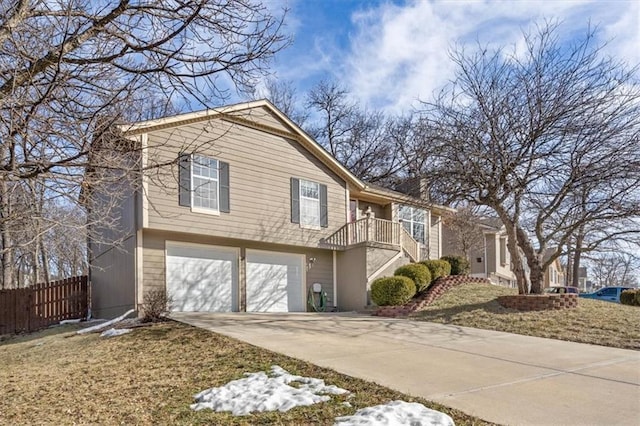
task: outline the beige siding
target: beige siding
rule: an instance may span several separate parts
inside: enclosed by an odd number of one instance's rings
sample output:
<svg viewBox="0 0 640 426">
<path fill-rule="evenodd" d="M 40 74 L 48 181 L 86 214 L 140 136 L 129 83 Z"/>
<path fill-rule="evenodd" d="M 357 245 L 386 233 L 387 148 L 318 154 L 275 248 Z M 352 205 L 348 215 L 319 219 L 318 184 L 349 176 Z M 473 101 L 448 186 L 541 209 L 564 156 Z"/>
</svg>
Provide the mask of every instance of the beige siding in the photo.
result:
<svg viewBox="0 0 640 426">
<path fill-rule="evenodd" d="M 358 200 L 358 218 L 362 218 L 366 217 L 366 212 L 368 208 L 370 208 L 373 216 L 375 218 L 391 220 L 390 209 L 387 208 L 387 206 L 382 205 L 365 201 Z"/>
<path fill-rule="evenodd" d="M 470 262 L 471 274 L 477 275 L 482 274 L 486 279 L 485 262 L 487 261 L 486 257 L 486 253 L 484 249 L 475 250 L 473 251 L 469 260 Z M 482 261 L 478 262 L 478 260 L 479 259 Z"/>
<path fill-rule="evenodd" d="M 507 246 L 506 243 L 506 239 L 504 234 L 494 234 L 492 240 L 491 248 L 495 251 L 493 257 L 495 264 L 495 266 L 493 271 L 497 277 L 501 279 L 501 283 L 505 280 L 513 280 L 515 277 L 511 270 L 511 264 Z"/>
<path fill-rule="evenodd" d="M 335 306 L 335 298 L 333 292 L 333 252 L 328 250 L 305 250 L 305 254 L 307 255 L 307 262 L 311 258 L 315 258 L 315 262 L 308 269 L 306 278 L 307 290 L 314 283 L 319 283 L 322 285 L 322 289 L 327 295 L 327 307 L 331 307 Z"/>
<path fill-rule="evenodd" d="M 496 239 L 496 234 L 486 234 L 485 238 L 486 250 L 487 273 L 491 274 L 495 274 L 497 271 L 498 263 L 499 261 L 498 256 L 499 242 L 497 237 Z"/>
<path fill-rule="evenodd" d="M 440 242 L 441 238 L 440 231 L 440 225 L 441 217 L 433 214 L 430 215 L 429 234 L 429 259 L 439 259 L 441 256 L 441 249 Z"/>
<path fill-rule="evenodd" d="M 367 277 L 371 276 L 377 272 L 388 262 L 395 256 L 399 253 L 399 250 L 390 248 L 377 247 L 369 246 L 367 249 Z"/>
<path fill-rule="evenodd" d="M 145 230 L 143 241 L 144 246 L 143 263 L 144 290 L 147 291 L 152 288 L 165 288 L 165 247 L 166 241 L 176 241 L 187 243 L 203 244 L 241 248 L 243 253 L 247 249 L 264 250 L 280 252 L 301 254 L 305 255 L 305 263 L 309 266 L 305 279 L 307 288 L 314 282 L 320 282 L 329 302 L 329 306 L 333 306 L 333 266 L 332 251 L 326 250 L 269 244 L 259 242 L 243 241 L 183 233 L 165 232 Z M 310 262 L 311 258 L 316 259 L 311 266 Z M 242 283 L 236 283 L 240 288 Z"/>
<path fill-rule="evenodd" d="M 362 245 L 348 250 L 337 253 L 337 265 L 338 277 L 337 281 L 338 303 L 339 309 L 344 311 L 355 310 L 362 310 L 367 304 L 367 281 L 366 260 L 367 250 L 366 246 Z"/>
<path fill-rule="evenodd" d="M 370 286 L 373 280 L 380 277 L 385 277 L 392 276 L 397 268 L 410 263 L 410 259 L 405 254 L 398 257 L 399 251 L 392 249 L 369 247 L 367 251 L 368 286 L 367 284 L 368 295 L 370 292 Z M 373 303 L 369 299 L 369 304 Z M 393 262 L 389 263 L 394 258 Z"/>
<path fill-rule="evenodd" d="M 250 120 L 259 124 L 272 127 L 281 131 L 290 132 L 293 130 L 270 111 L 264 108 L 253 108 L 232 113 L 231 115 Z"/>
<path fill-rule="evenodd" d="M 398 254 L 398 250 L 364 244 L 360 244 L 347 250 L 337 253 L 337 267 L 338 277 L 337 281 L 338 305 L 340 310 L 361 310 L 371 303 L 369 295 L 371 280 L 380 276 L 391 275 L 395 269 L 403 264 L 408 263 L 408 259 L 404 257 L 399 258 L 385 269 L 379 271 Z M 374 276 L 377 272 L 381 274 Z"/>
<path fill-rule="evenodd" d="M 295 141 L 237 125 L 231 125 L 219 120 L 187 125 L 178 128 L 156 131 L 149 134 L 149 159 L 161 163 L 174 161 L 180 151 L 200 153 L 230 163 L 230 213 L 222 213 L 218 216 L 191 212 L 190 208 L 178 206 L 177 175 L 177 166 L 159 168 L 149 179 L 149 227 L 155 229 L 188 232 L 205 235 L 301 246 L 318 246 L 319 240 L 330 235 L 346 222 L 345 183 Z M 290 194 L 290 177 L 311 180 L 328 186 L 328 211 L 329 227 L 320 229 L 301 229 L 300 225 L 291 223 Z"/>
<path fill-rule="evenodd" d="M 112 248 L 102 253 L 92 261 L 90 278 L 91 282 L 91 302 L 92 316 L 96 318 L 105 318 L 110 319 L 122 314 L 130 309 L 135 309 L 135 238 L 132 237 L 122 243 L 122 248 Z"/>
</svg>

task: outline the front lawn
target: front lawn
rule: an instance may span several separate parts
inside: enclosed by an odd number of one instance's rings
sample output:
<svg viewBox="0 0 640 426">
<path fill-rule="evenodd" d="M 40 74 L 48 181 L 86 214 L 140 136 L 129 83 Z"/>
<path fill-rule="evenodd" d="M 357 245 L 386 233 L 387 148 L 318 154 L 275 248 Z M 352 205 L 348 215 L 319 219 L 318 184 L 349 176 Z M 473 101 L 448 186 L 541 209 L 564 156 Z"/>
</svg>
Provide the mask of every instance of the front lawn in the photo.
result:
<svg viewBox="0 0 640 426">
<path fill-rule="evenodd" d="M 75 326 L 64 326 L 27 336 L 10 339 L 0 343 L 0 380 L 3 396 L 0 400 L 0 424 L 162 424 L 219 424 L 332 425 L 335 417 L 353 414 L 358 409 L 399 399 L 412 402 L 419 402 L 451 416 L 457 425 L 488 424 L 458 411 L 400 393 L 378 385 L 344 375 L 203 330 L 172 322 L 134 329 L 130 334 L 102 339 L 98 334 L 76 335 L 72 332 Z M 241 378 L 248 372 L 268 371 L 272 365 L 278 365 L 291 373 L 324 379 L 328 385 L 335 385 L 353 392 L 353 397 L 343 395 L 333 396 L 330 402 L 296 408 L 284 413 L 270 412 L 234 417 L 227 413 L 215 413 L 210 410 L 192 411 L 188 405 L 194 403 L 193 395 L 203 390 Z"/>
<path fill-rule="evenodd" d="M 551 311 L 521 312 L 504 308 L 497 303 L 496 298 L 501 295 L 517 294 L 517 290 L 483 284 L 467 284 L 451 289 L 424 310 L 412 315 L 412 319 L 507 332 L 519 334 L 630 349 L 640 350 L 640 308 L 608 302 L 579 298 L 578 308 Z"/>
</svg>

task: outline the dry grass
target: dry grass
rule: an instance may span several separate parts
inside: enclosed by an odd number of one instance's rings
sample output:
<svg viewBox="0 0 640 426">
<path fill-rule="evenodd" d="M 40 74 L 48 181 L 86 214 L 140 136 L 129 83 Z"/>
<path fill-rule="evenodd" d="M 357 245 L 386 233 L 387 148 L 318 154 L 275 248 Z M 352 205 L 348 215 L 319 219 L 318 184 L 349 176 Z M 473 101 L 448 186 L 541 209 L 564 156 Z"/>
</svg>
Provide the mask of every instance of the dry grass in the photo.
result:
<svg viewBox="0 0 640 426">
<path fill-rule="evenodd" d="M 106 339 L 95 334 L 79 336 L 72 333 L 74 326 L 66 326 L 0 342 L 0 380 L 3 396 L 0 400 L 0 424 L 219 424 L 274 425 L 332 424 L 336 416 L 353 414 L 357 409 L 398 399 L 420 402 L 452 416 L 458 425 L 487 423 L 460 412 L 304 362 L 271 352 L 216 334 L 177 323 L 169 322 L 134 329 L 130 334 Z M 297 408 L 285 413 L 274 412 L 238 417 L 206 410 L 194 412 L 189 407 L 196 392 L 243 377 L 244 372 L 267 371 L 274 363 L 293 373 L 318 378 L 351 391 L 355 395 L 348 400 L 352 407 L 343 406 L 346 396 L 334 396 L 330 402 Z"/>
<path fill-rule="evenodd" d="M 519 334 L 630 349 L 640 350 L 640 308 L 596 300 L 579 299 L 578 308 L 565 310 L 530 312 L 521 312 L 501 307 L 496 301 L 496 297 L 502 295 L 516 294 L 516 290 L 488 285 L 471 284 L 453 288 L 425 310 L 414 315 L 415 319 L 427 321 L 501 331 Z"/>
</svg>

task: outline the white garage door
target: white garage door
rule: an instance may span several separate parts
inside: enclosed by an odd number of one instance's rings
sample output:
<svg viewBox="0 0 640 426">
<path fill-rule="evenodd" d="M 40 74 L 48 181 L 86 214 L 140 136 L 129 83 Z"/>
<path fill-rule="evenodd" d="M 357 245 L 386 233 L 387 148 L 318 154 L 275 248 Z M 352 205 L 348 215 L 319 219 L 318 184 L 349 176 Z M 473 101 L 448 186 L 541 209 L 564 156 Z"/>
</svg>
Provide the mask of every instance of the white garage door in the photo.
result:
<svg viewBox="0 0 640 426">
<path fill-rule="evenodd" d="M 238 272 L 237 251 L 231 248 L 200 245 L 186 245 L 171 243 L 167 243 L 166 276 L 167 292 L 173 298 L 172 310 L 188 312 L 206 311 L 213 312 L 226 312 L 237 310 L 237 282 Z"/>
<path fill-rule="evenodd" d="M 298 312 L 305 311 L 303 285 L 304 255 L 266 251 L 246 250 L 246 265 L 247 283 L 246 287 L 247 297 L 247 312 Z"/>
</svg>

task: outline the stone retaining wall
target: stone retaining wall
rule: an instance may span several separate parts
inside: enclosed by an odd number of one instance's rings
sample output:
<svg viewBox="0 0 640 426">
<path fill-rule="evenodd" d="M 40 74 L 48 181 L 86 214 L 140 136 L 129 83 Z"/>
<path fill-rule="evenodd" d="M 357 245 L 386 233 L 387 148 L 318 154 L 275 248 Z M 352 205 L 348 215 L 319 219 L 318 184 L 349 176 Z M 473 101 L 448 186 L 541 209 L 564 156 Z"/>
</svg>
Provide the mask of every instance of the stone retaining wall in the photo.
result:
<svg viewBox="0 0 640 426">
<path fill-rule="evenodd" d="M 373 315 L 388 317 L 395 317 L 406 316 L 409 314 L 423 309 L 451 288 L 459 285 L 475 283 L 490 284 L 490 281 L 484 278 L 473 277 L 461 275 L 441 277 L 423 293 L 404 305 L 379 307 Z"/>
<path fill-rule="evenodd" d="M 578 294 L 563 294 L 528 295 L 518 295 L 500 296 L 496 299 L 502 307 L 524 311 L 559 310 L 559 309 L 576 308 L 578 305 Z"/>
</svg>

